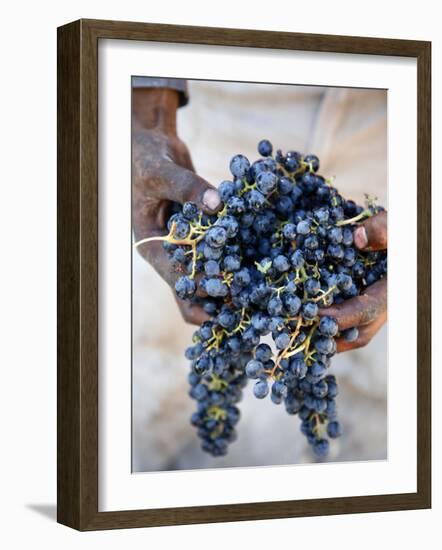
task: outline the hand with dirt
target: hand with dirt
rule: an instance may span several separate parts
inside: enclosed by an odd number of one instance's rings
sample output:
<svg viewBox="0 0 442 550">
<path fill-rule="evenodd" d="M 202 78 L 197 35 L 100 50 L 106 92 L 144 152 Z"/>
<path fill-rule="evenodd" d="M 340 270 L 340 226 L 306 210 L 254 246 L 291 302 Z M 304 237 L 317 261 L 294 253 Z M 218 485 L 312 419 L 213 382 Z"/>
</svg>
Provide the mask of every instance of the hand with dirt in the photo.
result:
<svg viewBox="0 0 442 550">
<path fill-rule="evenodd" d="M 132 141 L 133 182 L 132 207 L 134 235 L 136 241 L 147 238 L 167 234 L 167 221 L 170 215 L 172 204 L 193 201 L 204 213 L 213 214 L 221 208 L 218 190 L 196 174 L 187 148 L 177 135 L 176 128 L 176 113 L 179 101 L 178 92 L 172 89 L 158 88 L 133 88 L 132 93 L 132 108 L 133 112 Z M 172 288 L 180 274 L 173 269 L 161 241 L 153 241 L 138 246 L 140 253 Z M 193 305 L 188 302 L 177 299 L 183 318 L 188 322 L 198 325 L 209 318 L 201 307 Z"/>
<path fill-rule="evenodd" d="M 337 319 L 340 331 L 354 327 L 358 328 L 359 334 L 357 340 L 348 343 L 343 337 L 336 339 L 337 351 L 341 352 L 359 348 L 367 345 L 384 324 L 387 318 L 387 277 L 384 278 L 367 287 L 365 291 L 360 295 L 347 300 L 342 303 L 325 308 L 320 311 L 320 315 L 328 315 Z M 383 211 L 362 223 L 355 229 L 353 234 L 355 247 L 362 251 L 387 250 L 387 212 Z"/>
</svg>

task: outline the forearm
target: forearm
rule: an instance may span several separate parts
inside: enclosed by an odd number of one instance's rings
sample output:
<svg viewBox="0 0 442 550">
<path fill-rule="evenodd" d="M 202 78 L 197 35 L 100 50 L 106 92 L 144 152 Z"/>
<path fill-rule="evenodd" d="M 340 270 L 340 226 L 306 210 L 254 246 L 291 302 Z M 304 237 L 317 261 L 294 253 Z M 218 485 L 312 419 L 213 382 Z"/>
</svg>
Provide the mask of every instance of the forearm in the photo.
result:
<svg viewBox="0 0 442 550">
<path fill-rule="evenodd" d="M 176 136 L 176 112 L 179 105 L 179 91 L 167 88 L 132 88 L 132 111 L 133 131 L 136 132 L 141 129 L 148 130 L 155 130 L 160 131 L 170 136 Z"/>
</svg>

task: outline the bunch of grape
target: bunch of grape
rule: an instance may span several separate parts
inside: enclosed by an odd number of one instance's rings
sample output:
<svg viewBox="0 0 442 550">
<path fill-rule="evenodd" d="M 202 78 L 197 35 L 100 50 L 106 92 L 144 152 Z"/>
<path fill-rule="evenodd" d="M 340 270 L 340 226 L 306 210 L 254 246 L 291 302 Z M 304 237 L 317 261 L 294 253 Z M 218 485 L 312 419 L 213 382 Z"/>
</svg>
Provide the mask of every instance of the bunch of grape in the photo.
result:
<svg viewBox="0 0 442 550">
<path fill-rule="evenodd" d="M 336 415 L 337 382 L 329 372 L 331 358 L 336 352 L 335 338 L 342 336 L 350 342 L 359 336 L 356 327 L 340 333 L 335 318 L 318 315 L 319 309 L 358 295 L 368 286 L 384 276 L 387 270 L 387 252 L 360 253 L 353 245 L 353 230 L 358 222 L 383 209 L 369 200 L 365 209 L 342 197 L 332 183 L 318 174 L 319 160 L 315 155 L 304 156 L 294 151 L 273 153 L 272 143 L 263 139 L 258 145 L 259 159 L 251 164 L 244 155 L 236 155 L 230 162 L 231 180 L 220 183 L 219 192 L 225 208 L 212 217 L 203 213 L 192 202 L 177 208 L 168 221 L 169 234 L 162 239 L 174 267 L 181 275 L 175 286 L 178 297 L 201 305 L 210 317 L 193 334 L 193 345 L 184 352 L 191 363 L 190 395 L 198 405 L 190 421 L 197 429 L 203 449 L 214 456 L 226 455 L 228 445 L 237 438 L 236 427 L 241 415 L 237 406 L 248 380 L 254 380 L 253 393 L 259 399 L 269 398 L 276 404 L 283 403 L 288 414 L 300 416 L 302 431 L 317 457 L 324 457 L 329 451 L 329 438 L 337 438 L 342 431 Z"/>
</svg>

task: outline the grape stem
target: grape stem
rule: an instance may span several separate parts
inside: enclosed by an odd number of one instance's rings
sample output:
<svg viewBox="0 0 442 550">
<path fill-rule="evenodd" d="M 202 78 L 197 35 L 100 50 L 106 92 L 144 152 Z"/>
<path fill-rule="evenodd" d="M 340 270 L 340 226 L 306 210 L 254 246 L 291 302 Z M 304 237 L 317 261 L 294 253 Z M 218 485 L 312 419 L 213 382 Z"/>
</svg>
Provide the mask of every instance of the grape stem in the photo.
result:
<svg viewBox="0 0 442 550">
<path fill-rule="evenodd" d="M 313 302 L 318 302 L 323 299 L 336 289 L 336 285 L 334 285 L 327 290 L 328 291 L 322 291 L 324 290 L 320 289 L 321 295 L 312 299 Z"/>
<path fill-rule="evenodd" d="M 173 244 L 182 245 L 186 245 L 190 246 L 194 244 L 192 243 L 198 242 L 202 239 L 203 235 L 202 234 L 195 239 L 189 238 L 197 232 L 200 233 L 199 231 L 195 231 L 192 227 L 188 238 L 184 239 L 175 239 L 174 235 L 176 228 L 176 222 L 173 222 L 171 226 L 170 232 L 166 235 L 157 236 L 149 237 L 142 239 L 133 244 L 134 249 L 143 244 L 154 241 L 161 241 L 168 242 Z"/>
<path fill-rule="evenodd" d="M 312 429 L 312 430 L 317 436 L 318 437 L 324 437 L 326 434 L 326 426 L 328 425 L 329 421 L 325 420 L 323 421 L 320 414 L 315 412 L 310 417 L 310 418 L 315 420 L 315 424 Z"/>
<path fill-rule="evenodd" d="M 216 375 L 212 374 L 211 380 L 209 384 L 208 383 L 209 389 L 216 391 L 219 391 L 228 387 L 228 382 L 224 380 L 223 380 Z"/>
<path fill-rule="evenodd" d="M 241 318 L 237 326 L 232 332 L 228 333 L 227 332 L 228 336 L 234 335 L 237 332 L 245 329 L 247 325 L 245 323 L 244 325 L 245 315 L 245 310 L 244 306 L 241 310 Z"/>
<path fill-rule="evenodd" d="M 363 210 L 360 214 L 352 218 L 336 222 L 336 226 L 342 226 L 350 224 L 355 223 L 361 220 L 372 216 L 372 214 L 371 210 L 367 208 L 367 209 Z"/>
<path fill-rule="evenodd" d="M 295 340 L 298 335 L 302 325 L 302 318 L 300 315 L 297 320 L 297 324 L 294 332 L 291 338 L 289 343 L 285 349 L 281 351 L 279 355 L 276 359 L 275 364 L 271 371 L 270 372 L 270 377 L 274 377 L 276 371 L 279 366 L 281 360 L 286 357 L 286 353 L 289 351 Z"/>
<path fill-rule="evenodd" d="M 319 320 L 317 322 L 313 324 L 307 337 L 305 341 L 302 345 L 288 353 L 284 354 L 285 358 L 291 357 L 291 356 L 295 355 L 301 351 L 306 350 L 306 354 L 309 355 L 309 348 L 311 339 L 315 330 L 319 324 Z"/>
<path fill-rule="evenodd" d="M 218 421 L 221 420 L 225 420 L 225 419 L 227 415 L 226 411 L 224 410 L 220 407 L 216 406 L 213 406 L 208 409 L 208 414 L 209 418 L 213 418 Z"/>
<path fill-rule="evenodd" d="M 194 279 L 196 272 L 196 258 L 197 254 L 196 245 L 204 238 L 205 231 L 201 231 L 201 228 L 192 228 L 187 239 L 175 239 L 174 235 L 176 228 L 176 222 L 173 222 L 168 235 L 162 236 L 157 236 L 145 238 L 138 241 L 133 244 L 134 248 L 146 243 L 154 241 L 162 241 L 178 245 L 189 246 L 191 247 L 192 257 L 192 271 L 189 277 L 190 279 Z M 193 239 L 189 238 L 196 234 L 199 236 Z"/>
<path fill-rule="evenodd" d="M 207 351 L 211 350 L 211 349 L 215 348 L 218 350 L 223 337 L 223 333 L 226 331 L 223 328 L 222 330 L 217 332 L 214 328 L 212 331 L 212 336 L 208 341 Z"/>
</svg>

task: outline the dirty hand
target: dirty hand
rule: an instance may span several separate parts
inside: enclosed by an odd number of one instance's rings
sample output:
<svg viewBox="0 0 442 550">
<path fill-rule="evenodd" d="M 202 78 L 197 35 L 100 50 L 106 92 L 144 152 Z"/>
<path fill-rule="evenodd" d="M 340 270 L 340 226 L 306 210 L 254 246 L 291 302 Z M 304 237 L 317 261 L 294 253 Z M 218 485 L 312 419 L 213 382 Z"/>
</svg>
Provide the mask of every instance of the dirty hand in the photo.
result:
<svg viewBox="0 0 442 550">
<path fill-rule="evenodd" d="M 132 138 L 133 185 L 132 208 L 135 241 L 150 237 L 167 234 L 167 221 L 170 215 L 172 203 L 182 203 L 189 201 L 195 202 L 200 209 L 211 215 L 220 209 L 221 203 L 217 190 L 195 173 L 191 158 L 186 146 L 178 137 L 176 131 L 176 114 L 179 99 L 177 90 L 133 88 L 132 93 L 133 119 Z M 139 246 L 138 251 L 155 269 L 172 288 L 180 274 L 173 269 L 161 241 L 152 241 Z M 202 308 L 181 300 L 177 299 L 182 315 L 187 322 L 200 324 L 209 318 Z"/>
<path fill-rule="evenodd" d="M 340 331 L 357 326 L 359 333 L 358 338 L 352 342 L 347 342 L 341 337 L 336 340 L 338 353 L 362 347 L 368 344 L 385 322 L 387 318 L 387 277 L 384 278 L 367 287 L 363 294 L 347 300 L 342 303 L 325 308 L 320 311 L 320 315 L 328 315 L 337 319 Z M 387 250 L 387 212 L 381 212 L 358 225 L 353 234 L 355 247 L 362 251 Z"/>
</svg>

